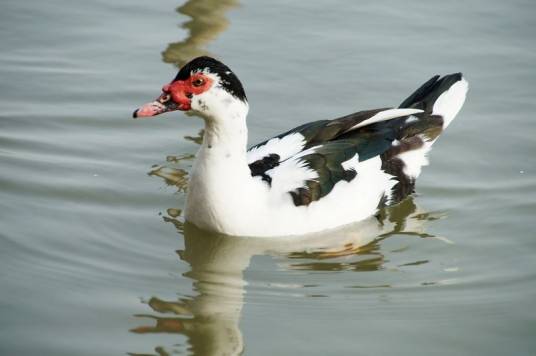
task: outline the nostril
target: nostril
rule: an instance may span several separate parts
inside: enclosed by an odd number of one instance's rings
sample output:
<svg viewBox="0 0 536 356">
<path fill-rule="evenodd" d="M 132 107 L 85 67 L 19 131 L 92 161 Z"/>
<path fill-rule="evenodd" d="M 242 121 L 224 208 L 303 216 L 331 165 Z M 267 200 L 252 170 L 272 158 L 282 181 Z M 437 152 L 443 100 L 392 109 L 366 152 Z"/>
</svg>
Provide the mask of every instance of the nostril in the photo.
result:
<svg viewBox="0 0 536 356">
<path fill-rule="evenodd" d="M 170 100 L 170 98 L 171 98 L 169 94 L 166 94 L 162 96 L 161 97 L 159 101 L 162 103 L 164 103 Z"/>
<path fill-rule="evenodd" d="M 193 94 L 191 93 L 186 93 L 185 96 L 189 99 L 191 99 L 193 96 Z"/>
</svg>

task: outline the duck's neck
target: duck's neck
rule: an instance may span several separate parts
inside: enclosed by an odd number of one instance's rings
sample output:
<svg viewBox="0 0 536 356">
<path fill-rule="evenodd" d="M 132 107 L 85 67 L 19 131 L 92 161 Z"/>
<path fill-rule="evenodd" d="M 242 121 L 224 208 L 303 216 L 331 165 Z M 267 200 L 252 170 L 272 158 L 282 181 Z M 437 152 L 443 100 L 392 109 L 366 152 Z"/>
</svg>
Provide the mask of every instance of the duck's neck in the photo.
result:
<svg viewBox="0 0 536 356">
<path fill-rule="evenodd" d="M 223 162 L 228 161 L 227 163 L 246 163 L 247 132 L 246 119 L 248 111 L 248 104 L 238 101 L 230 104 L 225 110 L 218 111 L 214 116 L 205 118 L 205 129 L 202 146 L 199 158 L 223 160 Z"/>
<path fill-rule="evenodd" d="M 193 170 L 190 178 L 186 208 L 186 219 L 199 227 L 215 231 L 227 231 L 227 224 L 236 224 L 236 220 L 239 216 L 234 216 L 240 209 L 249 206 L 244 197 L 252 196 L 255 185 L 246 159 L 247 131 L 246 122 L 247 104 L 240 102 L 228 106 L 221 117 L 205 117 L 205 131 L 202 145 L 197 155 Z"/>
</svg>

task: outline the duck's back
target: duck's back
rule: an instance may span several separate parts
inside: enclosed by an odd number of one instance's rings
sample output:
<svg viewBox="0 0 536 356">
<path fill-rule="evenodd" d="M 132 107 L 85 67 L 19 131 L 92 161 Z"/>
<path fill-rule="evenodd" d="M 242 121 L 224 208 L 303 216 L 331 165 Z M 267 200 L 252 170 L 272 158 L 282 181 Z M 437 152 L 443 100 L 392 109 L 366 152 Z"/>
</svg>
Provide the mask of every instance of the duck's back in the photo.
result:
<svg viewBox="0 0 536 356">
<path fill-rule="evenodd" d="M 364 111 L 333 120 L 318 121 L 306 124 L 252 147 L 248 152 L 248 161 L 253 178 L 267 187 L 267 199 L 263 199 L 258 213 L 266 223 L 256 222 L 257 226 L 250 234 L 266 236 L 300 234 L 332 228 L 363 219 L 373 214 L 384 205 L 394 204 L 413 192 L 416 179 L 427 162 L 426 155 L 439 134 L 447 127 L 463 105 L 468 86 L 461 74 L 457 73 L 440 78 L 436 76 L 424 84 L 401 104 L 398 109 L 383 109 Z"/>
</svg>

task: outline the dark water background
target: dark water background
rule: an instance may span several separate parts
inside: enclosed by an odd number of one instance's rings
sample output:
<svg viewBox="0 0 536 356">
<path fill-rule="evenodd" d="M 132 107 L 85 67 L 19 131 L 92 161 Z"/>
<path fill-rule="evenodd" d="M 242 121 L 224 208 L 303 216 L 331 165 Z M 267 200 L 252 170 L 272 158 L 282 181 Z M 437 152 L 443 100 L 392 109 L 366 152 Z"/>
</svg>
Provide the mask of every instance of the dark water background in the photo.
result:
<svg viewBox="0 0 536 356">
<path fill-rule="evenodd" d="M 535 123 L 536 101 L 536 3 L 532 1 L 310 1 L 302 3 L 224 0 L 174 1 L 1 1 L 0 11 L 0 355 L 221 355 L 225 354 L 272 355 L 536 355 Z M 365 221 L 350 234 L 303 241 L 274 242 L 209 235 L 182 224 L 180 212 L 201 122 L 177 113 L 153 120 L 132 121 L 131 110 L 157 96 L 162 85 L 174 77 L 176 65 L 200 53 L 211 53 L 230 65 L 243 81 L 250 101 L 250 144 L 309 120 L 331 118 L 359 110 L 396 105 L 432 74 L 463 71 L 471 85 L 466 105 L 431 153 L 431 164 L 419 178 L 416 197 L 385 213 L 382 226 L 375 220 Z"/>
</svg>

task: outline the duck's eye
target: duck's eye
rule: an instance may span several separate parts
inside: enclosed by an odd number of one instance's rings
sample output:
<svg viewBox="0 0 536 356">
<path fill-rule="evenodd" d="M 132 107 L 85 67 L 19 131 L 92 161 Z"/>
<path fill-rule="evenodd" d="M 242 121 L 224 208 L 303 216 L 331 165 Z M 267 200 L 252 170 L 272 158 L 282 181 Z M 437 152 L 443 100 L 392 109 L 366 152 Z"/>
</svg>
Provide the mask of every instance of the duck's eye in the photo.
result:
<svg viewBox="0 0 536 356">
<path fill-rule="evenodd" d="M 199 87 L 203 85 L 204 84 L 204 80 L 201 78 L 197 78 L 193 80 L 192 85 L 195 87 Z"/>
</svg>

